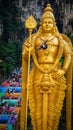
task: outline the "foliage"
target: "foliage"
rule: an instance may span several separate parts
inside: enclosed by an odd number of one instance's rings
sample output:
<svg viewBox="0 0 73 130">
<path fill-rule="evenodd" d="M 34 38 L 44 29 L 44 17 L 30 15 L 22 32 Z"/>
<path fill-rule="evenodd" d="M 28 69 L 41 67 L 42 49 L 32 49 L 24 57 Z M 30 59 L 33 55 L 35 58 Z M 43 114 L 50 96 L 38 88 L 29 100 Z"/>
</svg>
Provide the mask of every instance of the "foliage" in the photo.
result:
<svg viewBox="0 0 73 130">
<path fill-rule="evenodd" d="M 19 4 L 19 0 L 0 0 L 0 22 L 3 26 L 3 31 L 0 42 L 0 60 L 2 60 L 2 62 L 0 64 L 0 75 L 1 73 L 2 77 L 7 76 L 5 77 L 9 76 L 9 75 L 14 68 L 15 66 L 19 66 L 17 67 L 21 66 L 21 46 L 22 46 L 21 42 L 22 42 L 24 38 L 22 34 L 21 36 L 21 31 L 25 32 L 24 31 L 23 22 L 21 20 L 21 16 L 22 12 L 21 7 L 20 9 L 18 2 Z"/>
<path fill-rule="evenodd" d="M 6 75 L 7 77 L 9 75 L 14 68 L 15 66 L 19 66 L 20 68 L 21 64 L 21 43 L 18 41 L 5 43 L 5 42 L 0 41 L 0 58 L 3 60 L 1 64 L 0 62 L 0 71 L 2 76 Z"/>
</svg>

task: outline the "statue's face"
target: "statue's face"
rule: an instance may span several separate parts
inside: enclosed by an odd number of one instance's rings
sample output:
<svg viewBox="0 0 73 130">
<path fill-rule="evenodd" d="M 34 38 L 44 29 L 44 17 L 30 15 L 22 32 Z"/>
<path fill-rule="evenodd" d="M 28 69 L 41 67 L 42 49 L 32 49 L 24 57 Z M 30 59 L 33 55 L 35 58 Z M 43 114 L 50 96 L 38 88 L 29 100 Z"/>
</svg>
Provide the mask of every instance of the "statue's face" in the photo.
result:
<svg viewBox="0 0 73 130">
<path fill-rule="evenodd" d="M 54 24 L 53 20 L 50 18 L 46 18 L 42 20 L 42 28 L 44 32 L 48 32 L 52 31 Z"/>
</svg>

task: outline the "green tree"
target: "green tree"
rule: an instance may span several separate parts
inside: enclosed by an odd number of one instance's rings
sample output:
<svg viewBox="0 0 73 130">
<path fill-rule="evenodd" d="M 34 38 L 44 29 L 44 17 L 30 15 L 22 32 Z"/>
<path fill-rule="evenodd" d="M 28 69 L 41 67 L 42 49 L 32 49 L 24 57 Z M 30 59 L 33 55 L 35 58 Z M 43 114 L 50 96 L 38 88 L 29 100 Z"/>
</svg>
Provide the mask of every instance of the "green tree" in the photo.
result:
<svg viewBox="0 0 73 130">
<path fill-rule="evenodd" d="M 21 44 L 24 38 L 22 34 L 21 36 L 21 31 L 23 30 L 24 32 L 23 22 L 21 21 L 21 17 L 22 11 L 20 7 L 18 5 L 19 0 L 0 0 L 0 22 L 3 26 L 3 33 L 0 39 L 0 58 L 2 61 L 2 63 L 0 63 L 0 72 L 2 76 L 3 77 L 5 78 L 9 76 L 9 75 L 15 67 L 15 66 L 19 66 L 20 68 L 21 64 L 21 45 L 23 44 Z"/>
</svg>

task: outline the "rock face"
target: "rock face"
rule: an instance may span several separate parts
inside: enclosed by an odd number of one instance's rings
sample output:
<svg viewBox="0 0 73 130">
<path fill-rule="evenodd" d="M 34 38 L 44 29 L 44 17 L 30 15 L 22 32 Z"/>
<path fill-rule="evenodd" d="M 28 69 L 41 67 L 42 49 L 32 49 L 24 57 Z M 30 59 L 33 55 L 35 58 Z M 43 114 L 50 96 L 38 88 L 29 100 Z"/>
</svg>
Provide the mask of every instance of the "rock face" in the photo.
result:
<svg viewBox="0 0 73 130">
<path fill-rule="evenodd" d="M 61 32 L 65 33 L 70 32 L 72 33 L 72 29 L 70 25 L 68 25 L 69 21 L 69 19 L 73 19 L 73 2 L 70 0 L 63 1 L 61 0 L 53 0 L 55 1 L 47 0 L 43 1 L 45 0 L 34 0 L 36 1 L 32 0 L 31 1 L 29 0 L 27 1 L 25 0 L 26 1 L 25 4 L 23 4 L 22 9 L 23 10 L 22 21 L 26 21 L 24 20 L 28 17 L 30 17 L 28 16 L 32 14 L 38 22 L 38 24 L 41 17 L 43 9 L 47 3 L 49 3 L 53 6 L 52 7 L 54 10 L 55 15 L 58 27 L 60 31 Z M 21 1 L 23 2 L 21 3 L 24 3 L 24 0 Z"/>
<path fill-rule="evenodd" d="M 36 19 L 40 19 L 40 18 L 42 14 L 42 10 L 41 5 L 39 7 L 37 0 L 33 1 L 29 1 L 25 7 L 24 6 L 22 7 L 23 13 L 23 17 L 22 15 L 24 22 L 25 20 L 25 19 L 29 17 L 31 15 L 33 15 Z"/>
<path fill-rule="evenodd" d="M 21 20 L 24 22 L 26 18 L 30 16 L 31 15 L 35 16 L 34 17 L 37 21 L 37 22 L 39 26 L 41 16 L 43 12 L 44 7 L 49 3 L 50 3 L 54 11 L 54 14 L 56 19 L 57 25 L 59 29 L 59 31 L 67 34 L 70 33 L 73 35 L 73 23 L 72 21 L 72 25 L 70 24 L 69 26 L 69 20 L 72 19 L 73 22 L 73 2 L 72 0 L 63 0 L 65 1 L 59 0 L 19 0 L 18 7 L 22 9 Z M 1 38 L 4 28 L 1 22 L 0 23 L 0 36 Z"/>
<path fill-rule="evenodd" d="M 66 4 L 64 9 L 64 13 L 63 26 L 63 31 L 64 33 L 68 32 L 72 32 L 72 29 L 70 25 L 68 24 L 70 19 L 73 19 L 73 6 L 72 4 L 72 8 L 70 4 L 68 4 L 70 5 Z"/>
</svg>

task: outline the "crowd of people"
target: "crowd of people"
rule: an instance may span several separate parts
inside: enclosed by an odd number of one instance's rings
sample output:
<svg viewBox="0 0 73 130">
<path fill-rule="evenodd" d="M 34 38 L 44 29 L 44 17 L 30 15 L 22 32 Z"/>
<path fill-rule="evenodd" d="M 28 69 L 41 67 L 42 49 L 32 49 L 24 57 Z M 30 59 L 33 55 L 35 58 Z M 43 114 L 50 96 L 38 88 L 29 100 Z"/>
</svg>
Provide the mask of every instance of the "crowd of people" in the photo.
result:
<svg viewBox="0 0 73 130">
<path fill-rule="evenodd" d="M 0 129 L 3 130 L 1 129 L 4 123 L 5 125 L 4 130 L 7 130 L 5 129 L 10 130 L 11 128 L 14 129 L 19 129 L 19 120 L 21 101 L 21 72 L 22 74 L 21 68 L 15 68 L 13 72 L 11 74 L 8 79 L 3 82 L 0 86 Z"/>
<path fill-rule="evenodd" d="M 14 70 L 6 81 L 3 81 L 5 82 L 1 85 L 7 87 L 7 86 L 11 86 L 15 87 L 16 86 L 20 86 L 20 84 L 19 84 L 21 81 L 21 72 L 22 74 L 21 68 L 19 68 L 21 69 L 18 68 L 14 69 Z"/>
</svg>

